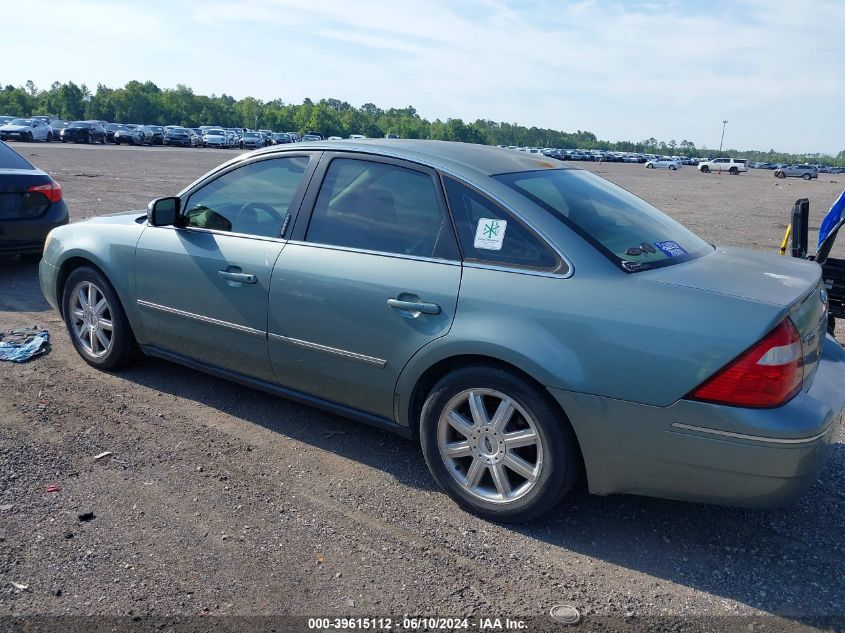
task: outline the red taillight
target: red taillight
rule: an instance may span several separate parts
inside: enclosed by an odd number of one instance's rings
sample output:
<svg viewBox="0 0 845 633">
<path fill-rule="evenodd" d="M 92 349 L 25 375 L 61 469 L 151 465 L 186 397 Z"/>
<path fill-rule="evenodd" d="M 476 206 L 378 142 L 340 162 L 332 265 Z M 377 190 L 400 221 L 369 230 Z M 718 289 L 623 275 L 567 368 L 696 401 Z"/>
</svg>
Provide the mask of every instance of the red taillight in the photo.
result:
<svg viewBox="0 0 845 633">
<path fill-rule="evenodd" d="M 43 185 L 33 186 L 26 191 L 31 192 L 36 192 L 41 193 L 47 197 L 52 203 L 58 202 L 62 200 L 62 190 L 61 185 L 54 181 Z"/>
<path fill-rule="evenodd" d="M 803 353 L 799 333 L 790 319 L 786 318 L 764 338 L 689 394 L 688 398 L 733 406 L 760 408 L 776 407 L 785 403 L 800 391 L 803 380 Z"/>
</svg>

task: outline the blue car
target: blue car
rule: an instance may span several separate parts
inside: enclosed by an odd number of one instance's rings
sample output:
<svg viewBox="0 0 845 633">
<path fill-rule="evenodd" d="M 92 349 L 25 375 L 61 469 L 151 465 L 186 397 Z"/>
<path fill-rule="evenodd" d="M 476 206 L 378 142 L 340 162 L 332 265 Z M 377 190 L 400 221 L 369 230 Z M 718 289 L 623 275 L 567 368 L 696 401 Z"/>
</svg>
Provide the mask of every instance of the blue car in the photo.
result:
<svg viewBox="0 0 845 633">
<path fill-rule="evenodd" d="M 118 370 L 142 352 L 387 429 L 419 442 L 432 476 L 455 501 L 472 512 L 496 521 L 525 521 L 561 504 L 581 474 L 593 494 L 632 493 L 741 506 L 774 506 L 788 503 L 815 481 L 840 426 L 845 405 L 845 353 L 826 331 L 827 299 L 820 267 L 814 262 L 710 244 L 634 195 L 588 172 L 538 154 L 461 143 L 376 139 L 308 142 L 273 146 L 236 157 L 185 188 L 178 196 L 153 200 L 147 209 L 92 219 L 51 231 L 39 270 L 43 294 L 64 320 L 81 359 L 102 370 Z"/>
</svg>

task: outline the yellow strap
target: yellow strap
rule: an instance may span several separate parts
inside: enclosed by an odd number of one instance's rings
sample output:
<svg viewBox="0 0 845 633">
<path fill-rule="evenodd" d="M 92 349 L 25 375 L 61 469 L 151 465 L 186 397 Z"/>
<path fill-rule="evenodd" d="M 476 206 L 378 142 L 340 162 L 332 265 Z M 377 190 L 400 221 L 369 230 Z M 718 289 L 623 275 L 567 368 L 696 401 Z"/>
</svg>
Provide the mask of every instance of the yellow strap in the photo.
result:
<svg viewBox="0 0 845 633">
<path fill-rule="evenodd" d="M 792 225 L 790 223 L 787 227 L 786 232 L 781 245 L 780 250 L 780 254 L 781 256 L 785 255 L 787 248 L 788 243 L 790 239 L 792 229 Z"/>
</svg>

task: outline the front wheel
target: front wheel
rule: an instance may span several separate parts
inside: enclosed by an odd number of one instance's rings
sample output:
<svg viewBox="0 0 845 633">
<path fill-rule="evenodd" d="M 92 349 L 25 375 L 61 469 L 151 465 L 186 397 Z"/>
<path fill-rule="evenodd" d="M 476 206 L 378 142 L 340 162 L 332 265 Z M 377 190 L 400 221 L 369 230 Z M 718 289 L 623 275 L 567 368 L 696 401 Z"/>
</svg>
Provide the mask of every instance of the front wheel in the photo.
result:
<svg viewBox="0 0 845 633">
<path fill-rule="evenodd" d="M 648 164 L 647 163 L 646 168 L 654 169 L 656 167 L 652 164 Z"/>
<path fill-rule="evenodd" d="M 580 460 L 577 442 L 568 422 L 532 384 L 509 372 L 489 366 L 476 366 L 455 370 L 437 383 L 426 400 L 421 413 L 421 440 L 424 456 L 434 478 L 453 500 L 466 509 L 484 518 L 504 522 L 521 522 L 533 519 L 551 510 L 573 486 L 580 468 Z"/>
<path fill-rule="evenodd" d="M 675 170 L 677 169 L 676 166 L 672 165 L 670 165 L 669 169 L 671 170 Z"/>
<path fill-rule="evenodd" d="M 135 356 L 137 346 L 127 318 L 120 302 L 111 284 L 98 270 L 84 266 L 72 271 L 65 283 L 62 299 L 62 310 L 66 326 L 72 342 L 79 355 L 89 364 L 100 369 L 113 370 L 128 364 Z"/>
<path fill-rule="evenodd" d="M 734 167 L 732 167 L 729 169 L 729 173 L 732 175 L 738 175 L 739 173 L 738 168 Z"/>
<path fill-rule="evenodd" d="M 811 179 L 811 175 L 809 173 L 805 173 L 802 177 L 805 181 L 809 181 Z"/>
<path fill-rule="evenodd" d="M 48 143 L 53 141 L 53 137 L 52 132 L 48 132 L 46 139 L 46 143 L 47 141 Z"/>
</svg>

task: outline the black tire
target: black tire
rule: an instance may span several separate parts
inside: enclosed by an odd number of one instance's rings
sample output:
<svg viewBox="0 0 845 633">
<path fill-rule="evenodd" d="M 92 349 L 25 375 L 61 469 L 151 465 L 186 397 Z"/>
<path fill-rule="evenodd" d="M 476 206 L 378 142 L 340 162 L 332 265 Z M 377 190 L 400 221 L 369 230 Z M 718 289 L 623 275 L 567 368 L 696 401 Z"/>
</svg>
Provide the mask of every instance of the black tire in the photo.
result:
<svg viewBox="0 0 845 633">
<path fill-rule="evenodd" d="M 653 164 L 646 164 L 646 168 L 654 169 L 655 168 Z"/>
<path fill-rule="evenodd" d="M 782 171 L 778 172 L 776 172 L 775 175 L 778 178 L 782 179 L 786 178 L 786 174 Z"/>
<path fill-rule="evenodd" d="M 812 174 L 806 173 L 801 177 L 806 181 L 807 181 L 811 180 L 812 176 L 810 175 Z"/>
<path fill-rule="evenodd" d="M 710 171 L 709 167 L 705 165 L 700 168 L 700 171 L 703 173 L 709 173 Z"/>
<path fill-rule="evenodd" d="M 734 167 L 732 167 L 729 169 L 729 173 L 732 175 L 738 175 L 739 173 L 738 168 Z"/>
<path fill-rule="evenodd" d="M 53 141 L 53 136 L 52 132 L 48 132 L 48 134 L 45 142 L 49 142 L 48 143 Z"/>
<path fill-rule="evenodd" d="M 61 138 L 61 143 L 65 143 L 68 141 L 65 138 Z"/>
<path fill-rule="evenodd" d="M 24 135 L 24 139 L 22 139 L 26 142 L 33 142 L 33 136 L 31 132 L 29 132 Z"/>
<path fill-rule="evenodd" d="M 671 170 L 675 170 L 677 169 L 674 165 L 670 165 L 669 169 Z"/>
<path fill-rule="evenodd" d="M 138 348 L 132 330 L 120 301 L 109 281 L 97 269 L 83 266 L 72 271 L 65 282 L 62 293 L 62 311 L 70 339 L 79 355 L 90 365 L 103 370 L 115 370 L 127 365 L 136 357 Z M 89 352 L 81 341 L 74 324 L 75 318 L 71 301 L 75 291 L 80 284 L 92 283 L 107 302 L 107 310 L 102 319 L 107 313 L 112 325 L 111 345 L 99 356 Z"/>
<path fill-rule="evenodd" d="M 548 396 L 523 379 L 505 370 L 491 366 L 482 365 L 461 368 L 445 376 L 434 386 L 426 400 L 421 412 L 420 435 L 422 449 L 430 471 L 437 482 L 455 502 L 470 512 L 489 520 L 514 523 L 528 521 L 548 512 L 556 506 L 572 487 L 581 469 L 580 454 L 575 436 L 568 422 L 553 405 Z M 504 395 L 526 412 L 536 430 L 536 436 L 542 449 L 542 464 L 536 463 L 540 473 L 525 493 L 511 501 L 486 500 L 459 484 L 440 452 L 438 437 L 438 424 L 448 405 L 467 391 L 484 389 Z M 483 472 L 479 483 L 486 480 L 493 482 L 491 468 L 482 466 Z M 480 449 L 483 440 L 490 451 L 490 441 L 485 437 L 474 440 Z M 511 419 L 516 423 L 526 419 L 516 411 Z M 507 458 L 508 447 L 500 443 L 499 452 Z M 502 439 L 507 435 L 505 429 L 512 428 L 509 421 L 502 430 Z M 513 485 L 514 471 L 509 472 L 509 486 Z M 467 456 L 458 459 L 477 461 L 477 457 Z M 492 413 L 487 410 L 487 420 L 491 419 Z M 486 458 L 496 459 L 495 454 Z"/>
</svg>

